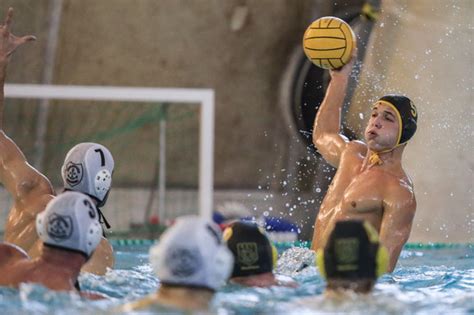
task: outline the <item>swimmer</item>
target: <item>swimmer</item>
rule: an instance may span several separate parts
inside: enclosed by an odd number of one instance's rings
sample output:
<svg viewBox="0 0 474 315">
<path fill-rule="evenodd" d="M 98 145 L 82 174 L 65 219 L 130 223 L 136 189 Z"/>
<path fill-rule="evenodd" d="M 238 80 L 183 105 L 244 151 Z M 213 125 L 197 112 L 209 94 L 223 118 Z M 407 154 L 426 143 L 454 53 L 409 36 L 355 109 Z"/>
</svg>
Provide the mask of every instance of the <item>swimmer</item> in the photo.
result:
<svg viewBox="0 0 474 315">
<path fill-rule="evenodd" d="M 175 224 L 166 230 L 159 240 L 157 244 L 150 249 L 150 262 L 161 283 L 160 287 L 157 292 L 141 300 L 129 303 L 123 306 L 121 311 L 127 312 L 145 309 L 165 312 L 167 308 L 191 311 L 207 310 L 216 290 L 227 281 L 232 271 L 233 261 L 232 255 L 223 242 L 220 228 L 215 223 L 195 216 L 185 216 L 177 219 Z"/>
<path fill-rule="evenodd" d="M 326 291 L 327 294 L 338 293 L 349 290 L 358 293 L 369 293 L 373 288 L 378 277 L 379 277 L 387 271 L 388 263 L 389 259 L 387 250 L 380 244 L 377 233 L 373 227 L 366 221 L 349 220 L 349 221 L 338 221 L 331 233 L 324 249 L 317 250 L 317 261 L 320 273 L 327 280 Z"/>
<path fill-rule="evenodd" d="M 81 268 L 91 256 L 101 239 L 102 231 L 98 218 L 99 214 L 91 199 L 82 193 L 74 192 L 65 192 L 49 202 L 45 210 L 36 216 L 36 228 L 39 238 L 43 243 L 42 251 L 38 257 L 31 259 L 25 251 L 15 245 L 7 243 L 0 243 L 0 285 L 6 286 L 17 287 L 22 283 L 39 283 L 52 290 L 63 291 L 79 291 L 78 278 Z M 98 298 L 98 295 L 85 292 L 81 294 L 91 298 Z"/>
<path fill-rule="evenodd" d="M 409 236 L 416 208 L 416 203 L 413 184 L 403 168 L 401 161 L 406 144 L 415 133 L 417 125 L 417 109 L 407 97 L 400 95 L 387 95 L 381 98 L 373 105 L 371 115 L 365 130 L 366 143 L 359 141 L 350 141 L 340 133 L 341 109 L 355 57 L 355 53 L 351 62 L 338 71 L 330 71 L 331 81 L 315 120 L 313 132 L 313 142 L 323 158 L 337 170 L 323 201 L 316 219 L 312 245 L 313 249 L 320 249 L 324 247 L 336 221 L 351 219 L 367 220 L 379 233 L 381 242 L 388 249 L 390 256 L 389 271 L 393 271 L 401 251 Z"/>
<path fill-rule="evenodd" d="M 0 158 L 0 181 L 13 197 L 13 204 L 7 219 L 4 240 L 23 248 L 32 257 L 38 257 L 41 252 L 41 243 L 35 230 L 35 221 L 37 214 L 42 212 L 55 193 L 50 182 L 45 176 L 29 165 L 24 155 L 18 147 L 3 131 L 4 84 L 6 75 L 6 70 L 10 57 L 16 49 L 25 43 L 34 40 L 33 36 L 16 37 L 10 31 L 13 15 L 13 9 L 9 8 L 4 24 L 0 26 Z M 93 143 L 81 143 L 72 148 L 66 156 L 62 170 L 62 174 L 65 190 L 79 191 L 90 196 L 97 207 L 103 206 L 107 198 L 111 184 L 111 177 L 114 167 L 114 161 L 108 149 L 101 145 Z M 99 274 L 105 274 L 107 267 L 113 267 L 114 259 L 112 248 L 107 239 L 103 238 L 93 256 L 82 270 Z M 108 224 L 99 209 L 99 214 L 108 228 Z"/>
<path fill-rule="evenodd" d="M 276 265 L 278 254 L 276 248 L 258 226 L 257 224 L 249 222 L 242 222 L 238 221 L 229 225 L 224 232 L 224 238 L 228 247 L 234 256 L 234 265 L 230 282 L 246 286 L 259 287 L 280 286 L 297 287 L 297 283 L 290 278 L 282 275 L 274 275 L 273 270 Z"/>
</svg>

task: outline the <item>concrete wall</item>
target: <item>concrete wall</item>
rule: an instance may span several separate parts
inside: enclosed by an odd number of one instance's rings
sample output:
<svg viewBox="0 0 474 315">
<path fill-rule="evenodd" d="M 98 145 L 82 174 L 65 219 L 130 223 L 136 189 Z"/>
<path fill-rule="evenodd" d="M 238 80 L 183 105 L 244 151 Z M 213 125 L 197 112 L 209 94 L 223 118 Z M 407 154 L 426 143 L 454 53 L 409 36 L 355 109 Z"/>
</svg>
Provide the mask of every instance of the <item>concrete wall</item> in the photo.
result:
<svg viewBox="0 0 474 315">
<path fill-rule="evenodd" d="M 224 1 L 140 0 L 136 1 L 116 0 L 84 0 L 78 1 L 64 0 L 56 60 L 53 78 L 55 84 L 136 86 L 159 87 L 193 87 L 213 88 L 216 92 L 216 126 L 215 185 L 224 188 L 253 188 L 266 181 L 265 175 L 274 171 L 288 142 L 277 105 L 279 80 L 289 54 L 300 41 L 302 33 L 309 19 L 312 1 L 236 1 Z M 9 82 L 24 83 L 38 82 L 37 63 L 41 63 L 48 22 L 47 8 L 49 1 L 2 1 L 2 10 L 10 4 L 16 7 L 17 18 L 14 30 L 18 33 L 35 33 L 38 37 L 37 43 L 20 51 L 10 67 Z M 123 186 L 146 185 L 142 180 L 132 179 L 131 170 L 144 165 L 147 170 L 153 169 L 157 150 L 150 152 L 151 159 L 141 159 L 141 165 L 133 165 L 134 156 L 127 158 L 127 152 L 144 150 L 133 147 L 133 141 L 126 146 L 105 140 L 114 154 L 122 157 L 122 166 L 115 175 L 116 183 Z M 68 108 L 62 115 L 68 131 L 81 128 L 85 118 L 72 119 Z M 59 160 L 47 158 L 44 171 L 57 183 L 59 178 L 56 171 Z M 183 148 L 168 155 L 171 170 L 183 166 L 173 162 L 182 159 Z M 188 183 L 178 175 L 168 179 L 172 183 L 195 185 L 194 177 Z M 35 76 L 20 68 L 25 58 L 34 64 L 25 66 L 35 69 Z M 58 150 L 51 145 L 48 149 L 48 156 L 63 156 L 65 150 Z M 197 133 L 196 127 L 189 127 L 180 137 L 194 137 Z M 53 138 L 60 129 L 51 122 L 47 134 Z M 113 113 L 102 110 L 104 120 L 116 120 Z M 52 113 L 51 121 L 58 120 L 61 114 L 59 108 Z M 15 139 L 25 148 L 32 147 L 28 140 Z M 152 142 L 146 136 L 136 135 L 138 142 Z M 196 160 L 193 152 L 182 164 L 189 164 Z M 238 28 L 239 12 L 247 12 Z M 7 124 L 7 132 L 15 128 Z"/>
</svg>

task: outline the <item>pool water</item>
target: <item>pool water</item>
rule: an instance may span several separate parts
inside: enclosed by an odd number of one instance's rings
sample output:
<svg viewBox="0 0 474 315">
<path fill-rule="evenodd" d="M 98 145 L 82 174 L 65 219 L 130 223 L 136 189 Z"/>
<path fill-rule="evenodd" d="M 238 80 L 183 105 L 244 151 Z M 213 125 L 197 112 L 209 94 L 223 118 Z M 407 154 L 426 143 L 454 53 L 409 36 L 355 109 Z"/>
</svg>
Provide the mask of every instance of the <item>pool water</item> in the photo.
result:
<svg viewBox="0 0 474 315">
<path fill-rule="evenodd" d="M 277 268 L 278 272 L 292 277 L 300 284 L 298 288 L 273 287 L 269 288 L 245 288 L 235 285 L 229 285 L 221 289 L 216 295 L 212 303 L 211 312 L 221 314 L 336 314 L 344 313 L 359 314 L 474 314 L 474 245 L 461 245 L 448 248 L 408 248 L 403 250 L 395 272 L 380 278 L 373 292 L 367 295 L 348 294 L 342 297 L 328 297 L 323 294 L 325 283 L 312 263 L 314 259 L 314 253 L 305 248 L 291 247 L 281 255 Z M 103 276 L 88 274 L 81 275 L 80 280 L 81 287 L 87 290 L 93 290 L 107 295 L 111 299 L 100 301 L 90 301 L 82 299 L 75 294 L 53 292 L 39 285 L 25 284 L 18 289 L 0 288 L 0 314 L 117 314 L 119 305 L 156 291 L 159 284 L 148 262 L 148 244 L 128 246 L 116 245 L 116 268 Z"/>
</svg>

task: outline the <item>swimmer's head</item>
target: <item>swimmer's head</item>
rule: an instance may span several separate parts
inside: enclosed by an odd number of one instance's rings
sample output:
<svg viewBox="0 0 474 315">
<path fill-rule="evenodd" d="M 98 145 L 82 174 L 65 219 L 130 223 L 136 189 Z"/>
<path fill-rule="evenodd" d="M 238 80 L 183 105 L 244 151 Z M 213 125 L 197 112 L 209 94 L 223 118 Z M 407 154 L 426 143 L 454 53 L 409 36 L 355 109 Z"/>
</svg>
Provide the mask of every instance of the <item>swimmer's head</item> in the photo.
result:
<svg viewBox="0 0 474 315">
<path fill-rule="evenodd" d="M 102 230 L 99 222 L 97 209 L 91 199 L 87 195 L 73 191 L 61 194 L 50 201 L 45 210 L 37 215 L 36 222 L 36 229 L 39 237 L 46 246 L 64 249 L 81 253 L 88 259 L 92 254 L 102 237 Z"/>
<path fill-rule="evenodd" d="M 382 151 L 388 149 L 392 149 L 409 141 L 414 134 L 417 128 L 417 111 L 415 106 L 409 98 L 401 95 L 390 94 L 382 97 L 375 103 L 372 109 L 372 114 L 365 132 L 365 136 L 370 148 L 376 151 Z M 375 144 L 371 146 L 371 139 Z"/>
<path fill-rule="evenodd" d="M 327 286 L 328 290 L 351 289 L 357 292 L 367 292 L 371 290 L 377 278 L 387 271 L 389 258 L 387 250 L 380 244 L 377 233 L 373 227 L 367 222 L 354 220 L 337 222 L 332 232 L 324 249 L 317 250 L 317 262 L 321 274 L 328 282 Z"/>
<path fill-rule="evenodd" d="M 156 245 L 150 249 L 150 262 L 161 283 L 168 286 L 172 286 L 207 289 L 214 291 L 216 290 L 227 281 L 231 273 L 233 264 L 233 257 L 223 242 L 221 230 L 214 222 L 195 216 L 184 216 L 177 219 L 174 225 L 167 229 L 161 237 Z"/>
<path fill-rule="evenodd" d="M 114 168 L 114 160 L 109 150 L 100 144 L 92 143 L 80 143 L 72 148 L 67 154 L 61 170 L 64 186 L 66 190 L 71 190 L 84 193 L 95 199 L 100 207 L 105 204 L 112 182 L 112 175 Z"/>
<path fill-rule="evenodd" d="M 257 224 L 249 222 L 243 222 L 237 221 L 228 226 L 224 232 L 224 238 L 234 257 L 234 264 L 232 278 L 237 277 L 246 277 L 271 272 L 276 264 L 277 254 L 276 249 L 271 242 Z"/>
</svg>

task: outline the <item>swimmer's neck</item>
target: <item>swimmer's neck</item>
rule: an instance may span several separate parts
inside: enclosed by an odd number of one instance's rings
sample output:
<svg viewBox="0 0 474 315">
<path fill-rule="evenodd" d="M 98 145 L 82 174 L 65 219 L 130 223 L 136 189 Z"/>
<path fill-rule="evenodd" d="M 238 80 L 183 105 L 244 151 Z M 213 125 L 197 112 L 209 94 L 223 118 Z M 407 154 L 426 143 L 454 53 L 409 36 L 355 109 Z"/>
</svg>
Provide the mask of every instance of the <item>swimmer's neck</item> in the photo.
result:
<svg viewBox="0 0 474 315">
<path fill-rule="evenodd" d="M 209 303 L 213 297 L 214 293 L 213 291 L 205 289 L 194 288 L 178 287 L 162 285 L 159 289 L 155 296 L 156 297 L 156 301 L 162 305 L 167 306 L 173 307 L 185 310 L 207 310 L 209 306 Z"/>
<path fill-rule="evenodd" d="M 362 166 L 362 170 L 368 169 L 374 167 L 372 166 L 377 166 L 385 168 L 400 168 L 401 166 L 402 157 L 405 146 L 406 145 L 402 145 L 397 147 L 392 150 L 385 152 L 381 152 L 379 153 L 369 148 L 367 149 L 367 153 L 363 161 Z M 370 157 L 375 153 L 377 153 L 379 157 L 383 164 L 378 165 L 374 165 L 370 163 Z"/>
<path fill-rule="evenodd" d="M 42 254 L 37 259 L 40 263 L 53 267 L 59 273 L 67 275 L 72 279 L 76 279 L 79 275 L 81 268 L 86 262 L 86 258 L 82 254 L 74 252 L 52 247 L 42 245 Z"/>
<path fill-rule="evenodd" d="M 235 277 L 231 278 L 231 282 L 245 286 L 254 287 L 267 287 L 275 285 L 278 285 L 278 281 L 276 280 L 275 276 L 272 272 L 269 272 L 265 273 L 256 275 L 241 277 Z"/>
</svg>

